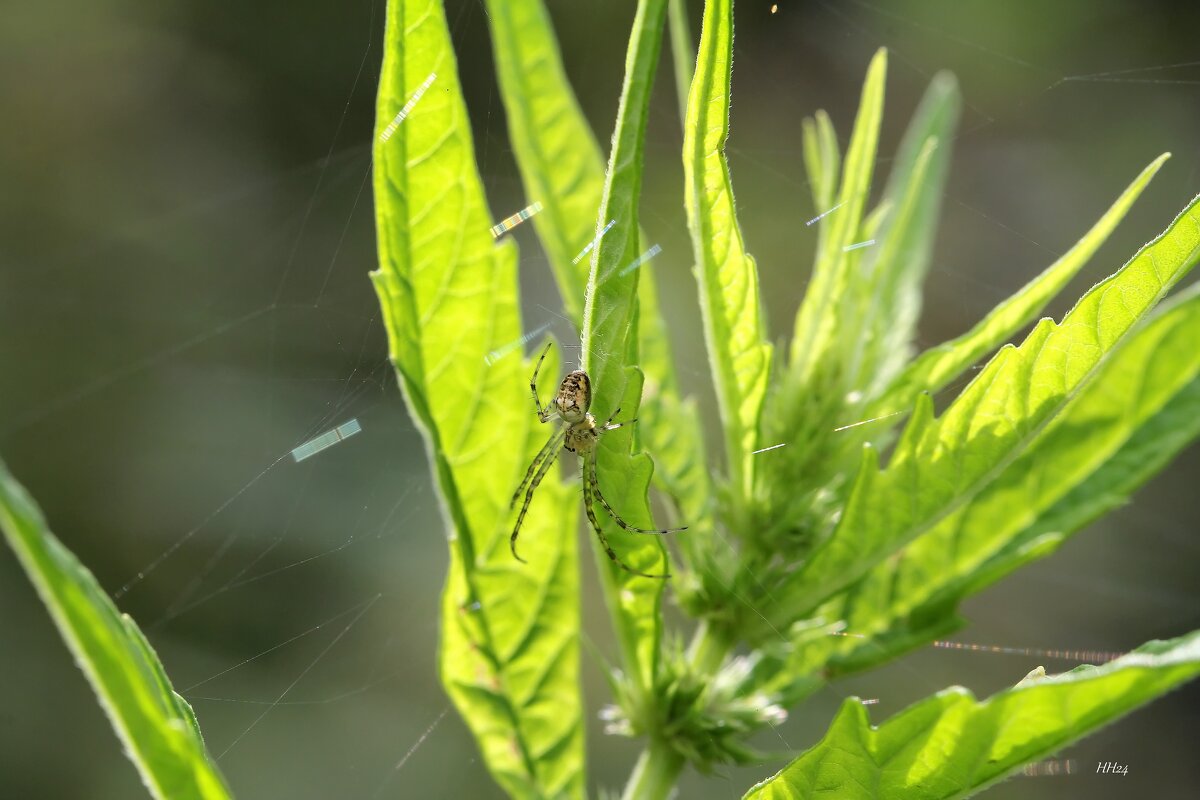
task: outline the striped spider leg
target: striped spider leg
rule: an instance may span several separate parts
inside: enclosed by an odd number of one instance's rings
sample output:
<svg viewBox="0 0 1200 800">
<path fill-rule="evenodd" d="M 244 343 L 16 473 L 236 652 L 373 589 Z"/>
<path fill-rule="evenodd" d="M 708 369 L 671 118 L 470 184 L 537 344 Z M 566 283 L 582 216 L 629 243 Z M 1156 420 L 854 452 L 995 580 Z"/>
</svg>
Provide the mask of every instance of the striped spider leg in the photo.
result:
<svg viewBox="0 0 1200 800">
<path fill-rule="evenodd" d="M 537 453 L 513 496 L 510 507 L 515 507 L 518 499 L 524 497 L 510 540 L 510 548 L 516 560 L 526 563 L 517 553 L 516 542 L 534 493 L 558 456 L 560 447 L 579 456 L 581 460 L 581 477 L 585 511 L 592 527 L 609 558 L 630 573 L 649 578 L 668 578 L 669 574 L 650 574 L 632 568 L 620 559 L 610 545 L 597 518 L 594 507 L 596 500 L 621 528 L 631 533 L 657 535 L 686 530 L 686 526 L 672 529 L 644 529 L 629 524 L 622 519 L 603 496 L 599 485 L 596 462 L 596 446 L 599 435 L 637 421 L 613 423 L 619 409 L 602 425 L 598 425 L 590 412 L 591 394 L 590 380 L 586 372 L 577 369 L 564 377 L 553 400 L 543 408 L 537 395 L 537 377 L 544 359 L 552 344 L 548 342 L 538 361 L 530 381 L 530 387 L 536 413 L 540 422 L 544 423 L 557 417 L 563 424 Z"/>
</svg>

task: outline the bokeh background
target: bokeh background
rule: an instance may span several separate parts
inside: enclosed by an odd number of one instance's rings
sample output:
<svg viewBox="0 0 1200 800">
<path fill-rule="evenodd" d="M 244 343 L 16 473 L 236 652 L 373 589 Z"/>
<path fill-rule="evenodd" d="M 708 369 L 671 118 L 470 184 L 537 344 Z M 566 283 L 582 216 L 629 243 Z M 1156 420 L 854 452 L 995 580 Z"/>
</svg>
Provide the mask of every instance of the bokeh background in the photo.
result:
<svg viewBox="0 0 1200 800">
<path fill-rule="evenodd" d="M 438 598 L 448 553 L 424 453 L 386 363 L 385 339 L 367 273 L 374 267 L 369 144 L 382 29 L 382 2 L 52 0 L 9 8 L 0 37 L 0 453 L 44 508 L 53 528 L 147 631 L 176 685 L 193 702 L 211 748 L 240 798 L 498 797 L 465 727 L 449 706 L 435 675 Z M 824 106 L 846 142 L 868 57 L 881 44 L 892 49 L 880 168 L 884 168 L 927 80 L 941 68 L 957 74 L 966 99 L 920 331 L 923 347 L 957 334 L 1066 250 L 1145 164 L 1165 149 L 1176 154 L 1077 283 L 1050 310 L 1059 317 L 1086 286 L 1114 270 L 1200 190 L 1200 6 L 1084 0 L 1056 2 L 777 2 L 738 2 L 730 161 L 746 239 L 759 261 L 773 336 L 783 337 L 808 276 L 815 232 L 800 223 L 814 215 L 800 160 L 800 119 Z M 1004 646 L 1119 650 L 1200 627 L 1199 452 L 1194 446 L 1125 508 L 1072 539 L 1060 552 L 968 602 L 962 641 Z M 144 796 L 134 771 L 10 552 L 0 550 L 0 796 L 18 798 L 124 798 Z M 1200 689 L 1186 688 L 1064 752 L 1082 775 L 1012 779 L 987 797 L 1192 797 L 1200 778 L 1195 752 Z M 662 65 L 650 124 L 643 224 L 664 251 L 652 264 L 662 284 L 683 381 L 715 423 L 681 203 L 680 130 L 670 65 Z M 926 649 L 877 672 L 833 686 L 796 711 L 779 733 L 793 751 L 813 744 L 844 694 L 878 697 L 876 721 L 953 682 L 987 695 L 1041 664 L 1058 671 L 1075 664 L 1046 658 Z M 600 141 L 609 141 L 633 2 L 549 0 L 568 71 Z M 526 205 L 504 128 L 481 0 L 447 1 L 492 214 L 497 220 Z M 588 661 L 590 787 L 593 793 L 622 786 L 638 744 L 602 735 L 594 713 L 607 695 L 597 665 Z M 572 338 L 531 227 L 518 229 L 527 328 L 550 322 L 561 341 Z M 776 763 L 684 779 L 680 797 L 735 797 L 780 766 Z M 297 443 L 355 417 L 364 432 L 300 465 L 286 455 Z M 602 649 L 608 635 L 597 597 L 588 598 L 587 627 Z M 1126 777 L 1094 775 L 1097 760 L 1129 764 Z"/>
</svg>

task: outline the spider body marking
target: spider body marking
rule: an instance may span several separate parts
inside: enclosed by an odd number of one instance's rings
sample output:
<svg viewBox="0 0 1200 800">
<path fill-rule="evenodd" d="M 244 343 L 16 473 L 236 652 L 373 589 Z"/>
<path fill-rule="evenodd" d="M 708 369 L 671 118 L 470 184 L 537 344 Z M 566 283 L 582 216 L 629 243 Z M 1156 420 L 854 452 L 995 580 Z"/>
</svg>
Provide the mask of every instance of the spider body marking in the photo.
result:
<svg viewBox="0 0 1200 800">
<path fill-rule="evenodd" d="M 581 370 L 576 370 L 564 377 L 553 402 L 558 415 L 566 424 L 573 425 L 589 421 L 593 429 L 596 422 L 589 412 L 591 400 L 591 385 L 587 373 Z M 536 383 L 536 371 L 531 386 Z M 536 403 L 536 387 L 534 390 Z"/>
<path fill-rule="evenodd" d="M 564 448 L 568 451 L 583 455 L 589 452 L 594 446 L 599 435 L 599 431 L 596 425 L 594 417 L 588 412 L 584 419 L 572 424 L 568 424 L 564 432 Z"/>
<path fill-rule="evenodd" d="M 545 408 L 541 405 L 537 391 L 537 375 L 552 342 L 547 344 L 538 361 L 530 381 L 530 387 L 536 413 L 541 423 L 557 418 L 564 424 L 550 438 L 534 458 L 512 498 L 511 507 L 524 495 L 523 502 L 510 538 L 510 548 L 517 561 L 526 562 L 517 554 L 516 542 L 535 490 L 548 472 L 558 455 L 559 447 L 580 456 L 582 485 L 585 509 L 589 522 L 610 559 L 628 572 L 648 578 L 668 578 L 668 574 L 649 574 L 634 569 L 623 562 L 611 547 L 595 514 L 594 501 L 598 502 L 621 528 L 632 533 L 658 535 L 687 529 L 643 529 L 628 524 L 619 516 L 601 493 L 596 466 L 596 444 L 600 435 L 637 421 L 613 423 L 619 409 L 601 426 L 590 412 L 591 396 L 591 382 L 586 372 L 579 370 L 568 373 L 563 379 L 553 400 Z"/>
</svg>

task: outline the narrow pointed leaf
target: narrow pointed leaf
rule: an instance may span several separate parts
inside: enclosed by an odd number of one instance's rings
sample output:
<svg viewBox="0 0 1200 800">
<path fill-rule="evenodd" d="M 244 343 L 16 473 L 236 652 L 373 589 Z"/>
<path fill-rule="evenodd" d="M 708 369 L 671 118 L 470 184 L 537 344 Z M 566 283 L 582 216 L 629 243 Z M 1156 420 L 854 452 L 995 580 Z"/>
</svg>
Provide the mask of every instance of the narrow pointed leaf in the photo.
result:
<svg viewBox="0 0 1200 800">
<path fill-rule="evenodd" d="M 1064 413 L 1064 417 L 1031 450 L 1031 464 L 1057 450 L 1059 463 L 1075 462 L 1068 480 L 1061 481 L 1070 491 L 1048 486 L 1035 494 L 1031 485 L 1024 492 L 1039 511 L 1030 522 L 1023 513 L 1024 528 L 968 576 L 961 594 L 975 593 L 1020 565 L 1023 555 L 1045 541 L 1060 541 L 1102 515 L 1128 502 L 1134 491 L 1169 464 L 1170 460 L 1200 435 L 1200 319 L 1200 286 L 1194 285 L 1132 340 Z M 1049 485 L 1051 467 L 1037 465 Z"/>
<path fill-rule="evenodd" d="M 681 399 L 667 344 L 665 322 L 657 312 L 657 288 L 646 273 L 639 281 L 638 294 L 639 361 L 645 376 L 637 434 L 654 461 L 653 481 L 671 500 L 676 512 L 671 526 L 688 525 L 688 530 L 679 534 L 676 540 L 683 565 L 698 571 L 704 552 L 711 547 L 711 521 L 713 494 L 698 411 L 694 398 Z M 674 588 L 677 594 L 680 588 L 678 584 Z"/>
<path fill-rule="evenodd" d="M 921 391 L 935 392 L 949 384 L 965 370 L 1034 318 L 1081 269 L 1112 232 L 1169 156 L 1164 153 L 1145 168 L 1089 231 L 1065 254 L 1015 294 L 996 307 L 966 334 L 924 352 L 903 371 L 872 406 L 867 416 L 881 416 L 907 408 Z"/>
<path fill-rule="evenodd" d="M 905 322 L 897 317 L 907 315 L 919 301 L 919 292 L 911 291 L 916 287 L 903 276 L 901 259 L 905 258 L 912 246 L 906 235 L 923 236 L 914 226 L 929 223 L 929 218 L 917 219 L 924 187 L 933 182 L 930 175 L 939 146 L 937 138 L 932 136 L 921 150 L 911 172 L 912 179 L 902 196 L 884 201 L 864 223 L 863 240 L 877 242 L 866 251 L 860 264 L 863 300 L 861 304 L 862 324 L 848 329 L 861 331 L 850 351 L 852 355 L 846 367 L 848 385 L 855 388 L 860 396 L 871 389 L 868 384 L 907 360 L 906 343 L 895 337 Z"/>
<path fill-rule="evenodd" d="M 667 0 L 640 0 L 633 24 L 626 60 L 626 70 L 596 231 L 608 220 L 618 220 L 592 252 L 583 323 L 583 369 L 589 373 L 593 392 L 592 411 L 601 423 L 620 408 L 622 420 L 636 418 L 641 397 L 642 373 L 635 367 L 637 286 L 641 269 L 627 269 L 640 254 L 637 221 L 642 179 L 645 131 L 650 94 L 661 48 Z M 611 561 L 593 538 L 607 602 L 615 623 L 625 664 L 643 691 L 649 691 L 657 669 L 661 630 L 660 607 L 664 581 L 630 574 Z M 631 453 L 632 433 L 628 426 L 601 437 L 597 454 L 598 477 L 602 491 L 617 512 L 633 526 L 653 528 L 647 495 L 653 467 L 645 453 Z M 600 512 L 598 517 L 615 552 L 632 568 L 655 575 L 667 572 L 666 552 L 658 537 L 625 533 Z"/>
<path fill-rule="evenodd" d="M 549 17 L 541 0 L 518 2 L 488 0 L 487 4 L 496 68 L 514 153 L 529 202 L 542 202 L 543 210 L 531 219 L 546 252 L 568 316 L 578 327 L 583 314 L 585 288 L 591 259 L 573 260 L 596 235 L 596 215 L 603 189 L 604 169 L 599 148 L 568 83 Z"/>
<path fill-rule="evenodd" d="M 1025 450 L 1093 374 L 1118 343 L 1193 265 L 1200 254 L 1200 214 L 1197 199 L 1158 237 L 1115 274 L 1091 289 L 1059 324 L 1043 319 L 1019 348 L 1003 348 L 941 417 L 935 420 L 928 394 L 919 397 L 912 417 L 886 469 L 878 470 L 874 457 L 866 458 L 834 535 L 795 576 L 775 605 L 776 622 L 787 622 L 858 580 L 867 570 L 959 510 Z"/>
<path fill-rule="evenodd" d="M 86 678 L 151 796 L 165 800 L 218 800 L 231 797 L 217 768 L 209 758 L 190 704 L 174 691 L 154 651 L 131 618 L 119 612 L 93 576 L 49 530 L 38 506 L 0 462 L 0 528 Z"/>
<path fill-rule="evenodd" d="M 1099 667 L 1083 666 L 1063 674 L 1028 678 L 984 701 L 977 701 L 969 691 L 958 687 L 945 690 L 909 707 L 878 727 L 871 727 L 867 710 L 857 698 L 846 699 L 825 737 L 775 776 L 755 786 L 744 796 L 749 800 L 794 800 L 798 798 L 833 796 L 847 800 L 965 798 L 1013 774 L 1024 764 L 1050 755 L 1200 674 L 1200 631 L 1173 640 L 1149 642 L 1128 655 Z"/>
<path fill-rule="evenodd" d="M 827 113 L 819 109 L 813 118 L 805 118 L 802 122 L 802 153 L 813 199 L 815 211 L 820 215 L 825 214 L 833 208 L 840 167 L 840 155 L 835 133 Z M 821 228 L 824 229 L 826 224 L 822 220 Z"/>
<path fill-rule="evenodd" d="M 839 313 L 848 290 L 852 288 L 851 266 L 857 263 L 860 254 L 844 249 L 855 243 L 870 190 L 882 117 L 887 58 L 886 50 L 880 49 L 869 66 L 854 127 L 844 161 L 837 210 L 821 220 L 827 224 L 828 237 L 823 235 L 810 283 L 797 316 L 790 354 L 792 368 L 804 380 L 817 371 L 831 368 L 827 360 L 834 357 L 844 321 Z"/>
<path fill-rule="evenodd" d="M 817 259 L 835 257 L 846 278 L 845 288 L 837 293 L 837 303 L 816 311 L 811 295 L 820 289 L 814 281 L 805 300 L 808 313 L 827 314 L 837 332 L 819 365 L 793 343 L 792 364 L 770 391 L 763 417 L 763 442 L 790 442 L 797 456 L 769 461 L 762 468 L 761 496 L 770 497 L 767 529 L 810 529 L 826 525 L 811 516 L 813 490 L 852 470 L 865 437 L 879 429 L 845 425 L 869 418 L 864 406 L 907 361 L 920 300 L 920 285 L 926 271 L 958 113 L 958 91 L 953 78 L 941 73 L 930 83 L 897 151 L 882 199 L 864 218 L 861 204 L 836 202 L 832 194 L 838 169 L 837 143 L 828 116 L 820 111 L 804 128 L 805 159 L 820 216 L 808 223 L 819 227 Z M 871 182 L 862 165 L 866 147 L 876 146 L 867 134 L 881 109 L 883 64 L 881 55 L 872 65 L 852 146 L 853 171 L 848 157 L 845 181 L 853 179 L 865 194 Z M 862 219 L 852 231 L 845 228 L 847 212 Z M 838 236 L 840 243 L 831 254 L 831 236 Z"/>
<path fill-rule="evenodd" d="M 599 148 L 567 80 L 549 17 L 541 0 L 514 3 L 503 0 L 488 0 L 489 18 L 498 77 L 516 159 L 528 199 L 543 203 L 543 211 L 531 219 L 550 261 L 567 316 L 576 327 L 581 326 L 590 258 L 575 258 L 596 235 L 596 214 L 602 200 L 605 165 Z M 667 332 L 660 316 L 653 269 L 644 269 L 638 280 L 640 362 L 647 376 L 640 417 L 644 422 L 639 432 L 648 449 L 664 466 L 654 474 L 656 482 L 676 501 L 689 521 L 704 508 L 691 498 L 707 495 L 707 476 L 696 414 L 689 414 L 678 395 Z M 654 264 L 660 264 L 670 256 L 664 254 Z"/>
<path fill-rule="evenodd" d="M 865 668 L 929 640 L 921 635 L 944 629 L 958 602 L 1031 560 L 1049 555 L 1069 536 L 1095 518 L 1128 500 L 1131 493 L 1200 433 L 1200 287 L 1194 287 L 1167 306 L 1162 307 L 1122 345 L 1039 438 L 996 479 L 965 506 L 909 545 L 897 560 L 879 563 L 851 592 L 838 616 L 855 637 L 830 637 L 809 649 L 825 651 L 824 656 L 806 654 L 811 669 L 826 668 L 833 674 Z"/>
<path fill-rule="evenodd" d="M 552 431 L 536 422 L 528 385 L 532 364 L 511 351 L 522 335 L 517 309 L 516 248 L 510 241 L 496 245 L 488 231 L 494 220 L 485 203 L 444 13 L 438 0 L 389 0 L 373 157 L 380 269 L 372 275 L 384 314 L 391 356 L 412 416 L 422 431 L 449 527 L 450 565 L 443 601 L 440 671 L 447 691 L 475 736 L 492 775 L 513 797 L 580 796 L 584 793 L 583 740 L 578 683 L 578 572 L 576 546 L 578 490 L 564 486 L 553 469 L 538 490 L 521 531 L 520 550 L 528 565 L 511 557 L 508 540 L 515 519 L 509 502 L 533 455 Z M 541 377 L 543 397 L 557 386 L 557 359 L 548 359 Z M 427 90 L 397 125 L 394 120 L 432 74 Z"/>
<path fill-rule="evenodd" d="M 684 137 L 685 203 L 695 253 L 706 342 L 713 369 L 726 444 L 726 456 L 734 482 L 748 493 L 752 482 L 752 451 L 757 448 L 758 426 L 771 365 L 771 347 L 765 340 L 755 261 L 746 253 L 737 219 L 731 181 L 724 146 L 728 134 L 733 25 L 732 0 L 710 0 L 705 6 L 699 54 L 689 101 Z"/>
<path fill-rule="evenodd" d="M 929 265 L 960 107 L 958 87 L 952 75 L 942 72 L 933 78 L 898 148 L 880 206 L 889 208 L 878 232 L 866 238 L 878 238 L 879 244 L 865 253 L 863 266 L 867 281 L 873 283 L 873 309 L 867 318 L 873 327 L 869 341 L 876 347 L 863 361 L 860 381 L 870 381 L 874 390 L 887 384 L 908 359 L 921 304 L 921 290 Z"/>
</svg>

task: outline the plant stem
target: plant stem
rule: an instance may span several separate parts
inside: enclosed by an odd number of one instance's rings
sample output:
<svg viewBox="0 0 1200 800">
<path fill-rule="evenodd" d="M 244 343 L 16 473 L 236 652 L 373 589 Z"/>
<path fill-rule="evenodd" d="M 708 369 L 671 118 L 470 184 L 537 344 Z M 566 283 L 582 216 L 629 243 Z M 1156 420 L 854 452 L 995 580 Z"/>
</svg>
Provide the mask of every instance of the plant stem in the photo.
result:
<svg viewBox="0 0 1200 800">
<path fill-rule="evenodd" d="M 652 737 L 640 756 L 623 794 L 623 800 L 661 800 L 669 796 L 685 763 L 683 757 L 666 742 L 658 737 Z"/>
<path fill-rule="evenodd" d="M 665 740 L 656 734 L 652 734 L 637 762 L 624 791 L 623 800 L 663 800 L 669 796 L 685 764 L 684 758 Z M 688 649 L 689 660 L 696 671 L 706 675 L 715 675 L 734 643 L 724 632 L 702 621 L 696 631 Z"/>
<path fill-rule="evenodd" d="M 707 621 L 702 621 L 696 630 L 688 649 L 688 656 L 692 666 L 699 672 L 710 675 L 715 674 L 720 667 L 726 656 L 732 648 L 733 642 L 724 632 L 717 628 L 712 627 Z"/>
</svg>

